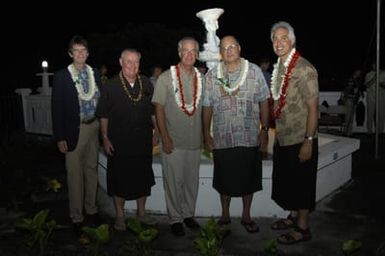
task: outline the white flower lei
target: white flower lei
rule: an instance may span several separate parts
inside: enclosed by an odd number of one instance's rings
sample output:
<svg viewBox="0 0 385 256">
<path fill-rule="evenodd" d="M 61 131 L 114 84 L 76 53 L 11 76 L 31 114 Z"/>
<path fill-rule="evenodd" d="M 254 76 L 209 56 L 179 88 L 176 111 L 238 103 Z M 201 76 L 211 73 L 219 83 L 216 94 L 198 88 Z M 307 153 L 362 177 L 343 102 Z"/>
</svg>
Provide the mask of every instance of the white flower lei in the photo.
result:
<svg viewBox="0 0 385 256">
<path fill-rule="evenodd" d="M 240 72 L 240 76 L 238 78 L 235 82 L 235 86 L 233 87 L 231 87 L 223 86 L 223 89 L 229 94 L 230 94 L 235 91 L 245 82 L 248 72 L 249 66 L 249 62 L 243 58 L 241 58 Z M 217 73 L 217 79 L 219 80 L 223 80 L 224 76 L 223 72 L 224 66 L 223 62 L 221 62 L 218 64 Z"/>
<path fill-rule="evenodd" d="M 85 93 L 79 77 L 79 72 L 74 65 L 75 64 L 70 64 L 67 68 L 71 75 L 71 77 L 75 84 L 76 89 L 81 100 L 88 101 L 92 99 L 97 89 L 93 70 L 90 66 L 86 64 L 86 71 L 88 74 L 88 81 L 89 89 L 87 93 Z"/>
<path fill-rule="evenodd" d="M 287 68 L 289 65 L 291 61 L 294 54 L 295 54 L 296 50 L 297 49 L 293 48 L 290 53 L 288 57 L 284 63 L 285 70 L 285 74 L 284 74 L 280 85 L 277 84 L 278 68 L 281 60 L 278 57 L 277 63 L 274 64 L 274 67 L 272 75 L 271 84 L 271 93 L 274 100 L 278 100 L 280 97 L 282 93 L 282 89 L 285 78 L 284 80 L 285 75 L 286 77 Z"/>
<path fill-rule="evenodd" d="M 173 89 L 174 89 L 174 94 L 175 100 L 179 108 L 183 109 L 183 105 L 181 99 L 181 95 L 183 92 L 178 88 L 180 88 L 179 81 L 177 75 L 176 69 L 175 65 L 170 67 L 171 72 Z M 192 103 L 188 104 L 185 103 L 185 108 L 188 112 L 192 112 L 195 108 L 196 109 L 200 101 L 202 90 L 202 85 L 201 74 L 198 69 L 194 67 L 194 71 L 197 77 L 197 93 L 196 98 L 195 105 L 193 105 L 194 101 L 194 94 L 192 99 Z"/>
</svg>

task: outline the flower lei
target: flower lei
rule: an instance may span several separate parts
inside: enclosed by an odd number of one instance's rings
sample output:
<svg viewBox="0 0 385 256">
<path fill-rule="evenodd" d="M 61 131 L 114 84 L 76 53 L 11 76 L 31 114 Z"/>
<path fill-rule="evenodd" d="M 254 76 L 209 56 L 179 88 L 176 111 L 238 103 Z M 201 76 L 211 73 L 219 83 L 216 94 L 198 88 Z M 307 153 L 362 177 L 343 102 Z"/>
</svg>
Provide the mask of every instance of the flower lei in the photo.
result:
<svg viewBox="0 0 385 256">
<path fill-rule="evenodd" d="M 88 82 L 89 88 L 87 93 L 84 92 L 84 89 L 80 81 L 79 72 L 74 65 L 75 64 L 70 64 L 67 68 L 75 85 L 77 91 L 80 99 L 86 101 L 87 101 L 91 100 L 94 96 L 97 89 L 93 70 L 89 65 L 85 64 L 86 71 L 88 74 Z"/>
<path fill-rule="evenodd" d="M 300 53 L 293 48 L 290 53 L 288 57 L 284 63 L 285 71 L 282 81 L 279 86 L 277 80 L 278 73 L 278 69 L 280 62 L 280 57 L 275 65 L 274 63 L 274 69 L 272 74 L 271 85 L 271 95 L 274 100 L 279 100 L 277 108 L 273 109 L 273 116 L 275 119 L 279 119 L 283 108 L 285 106 L 286 102 L 287 91 L 290 79 L 291 79 L 292 72 L 300 55 Z"/>
<path fill-rule="evenodd" d="M 225 81 L 223 72 L 224 66 L 223 62 L 218 63 L 217 74 L 217 80 L 219 81 L 223 88 L 227 93 L 227 94 L 231 94 L 237 90 L 239 89 L 239 88 L 245 81 L 248 73 L 249 65 L 248 61 L 243 58 L 241 58 L 240 72 L 240 76 L 238 78 L 235 82 L 235 86 L 231 87 L 230 83 L 227 81 Z"/>
<path fill-rule="evenodd" d="M 178 106 L 183 112 L 189 116 L 192 116 L 196 110 L 200 100 L 202 92 L 202 82 L 201 75 L 198 69 L 194 67 L 195 77 L 194 75 L 193 92 L 193 96 L 192 101 L 190 104 L 186 104 L 185 99 L 183 92 L 183 87 L 180 75 L 180 70 L 178 65 L 170 67 L 172 79 L 172 83 L 174 91 L 174 94 L 175 100 Z"/>
</svg>

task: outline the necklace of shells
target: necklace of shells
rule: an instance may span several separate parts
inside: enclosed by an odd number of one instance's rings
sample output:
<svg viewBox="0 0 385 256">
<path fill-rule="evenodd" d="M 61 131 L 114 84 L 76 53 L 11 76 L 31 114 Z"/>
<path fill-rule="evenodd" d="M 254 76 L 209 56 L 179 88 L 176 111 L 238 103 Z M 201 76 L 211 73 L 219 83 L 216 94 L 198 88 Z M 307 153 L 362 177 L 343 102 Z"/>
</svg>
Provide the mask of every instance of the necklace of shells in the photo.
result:
<svg viewBox="0 0 385 256">
<path fill-rule="evenodd" d="M 137 75 L 137 78 L 139 82 L 140 87 L 139 92 L 137 97 L 133 97 L 129 91 L 127 87 L 127 85 L 125 79 L 124 79 L 122 71 L 119 73 L 119 77 L 123 88 L 128 97 L 131 101 L 136 102 L 140 101 L 142 97 L 143 86 L 142 81 L 140 75 Z"/>
</svg>

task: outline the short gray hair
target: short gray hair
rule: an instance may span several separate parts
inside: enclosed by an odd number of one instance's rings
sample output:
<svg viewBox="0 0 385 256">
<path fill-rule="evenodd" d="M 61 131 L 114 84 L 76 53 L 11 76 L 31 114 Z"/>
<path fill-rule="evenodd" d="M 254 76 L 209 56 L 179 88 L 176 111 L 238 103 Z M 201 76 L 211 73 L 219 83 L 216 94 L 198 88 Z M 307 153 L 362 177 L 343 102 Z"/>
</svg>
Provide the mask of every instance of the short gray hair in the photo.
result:
<svg viewBox="0 0 385 256">
<path fill-rule="evenodd" d="M 121 53 L 121 57 L 119 58 L 123 58 L 123 56 L 127 53 L 134 53 L 138 55 L 139 61 L 141 58 L 141 54 L 138 50 L 131 48 L 128 48 L 124 49 Z"/>
<path fill-rule="evenodd" d="M 296 38 L 295 34 L 294 29 L 288 22 L 282 21 L 280 21 L 274 24 L 273 25 L 271 29 L 271 40 L 273 41 L 274 34 L 277 29 L 279 28 L 283 28 L 288 30 L 288 35 L 294 47 L 296 43 Z"/>
<path fill-rule="evenodd" d="M 199 49 L 199 44 L 197 40 L 195 38 L 191 37 L 185 37 L 181 39 L 178 43 L 178 53 L 182 48 L 183 43 L 187 41 L 191 41 L 194 42 L 196 47 L 197 53 L 198 55 Z"/>
</svg>

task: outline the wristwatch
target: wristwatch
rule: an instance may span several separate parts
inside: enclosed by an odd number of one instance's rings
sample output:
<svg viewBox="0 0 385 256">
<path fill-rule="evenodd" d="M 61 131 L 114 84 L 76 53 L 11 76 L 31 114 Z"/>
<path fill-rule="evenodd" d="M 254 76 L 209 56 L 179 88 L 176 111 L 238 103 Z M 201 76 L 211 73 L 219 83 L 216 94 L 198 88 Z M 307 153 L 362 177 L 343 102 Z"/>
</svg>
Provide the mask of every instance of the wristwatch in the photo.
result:
<svg viewBox="0 0 385 256">
<path fill-rule="evenodd" d="M 270 131 L 269 130 L 269 127 L 263 126 L 262 125 L 261 129 L 266 132 Z"/>
<path fill-rule="evenodd" d="M 307 134 L 304 138 L 307 140 L 312 141 L 313 140 L 313 136 L 307 136 Z"/>
</svg>

